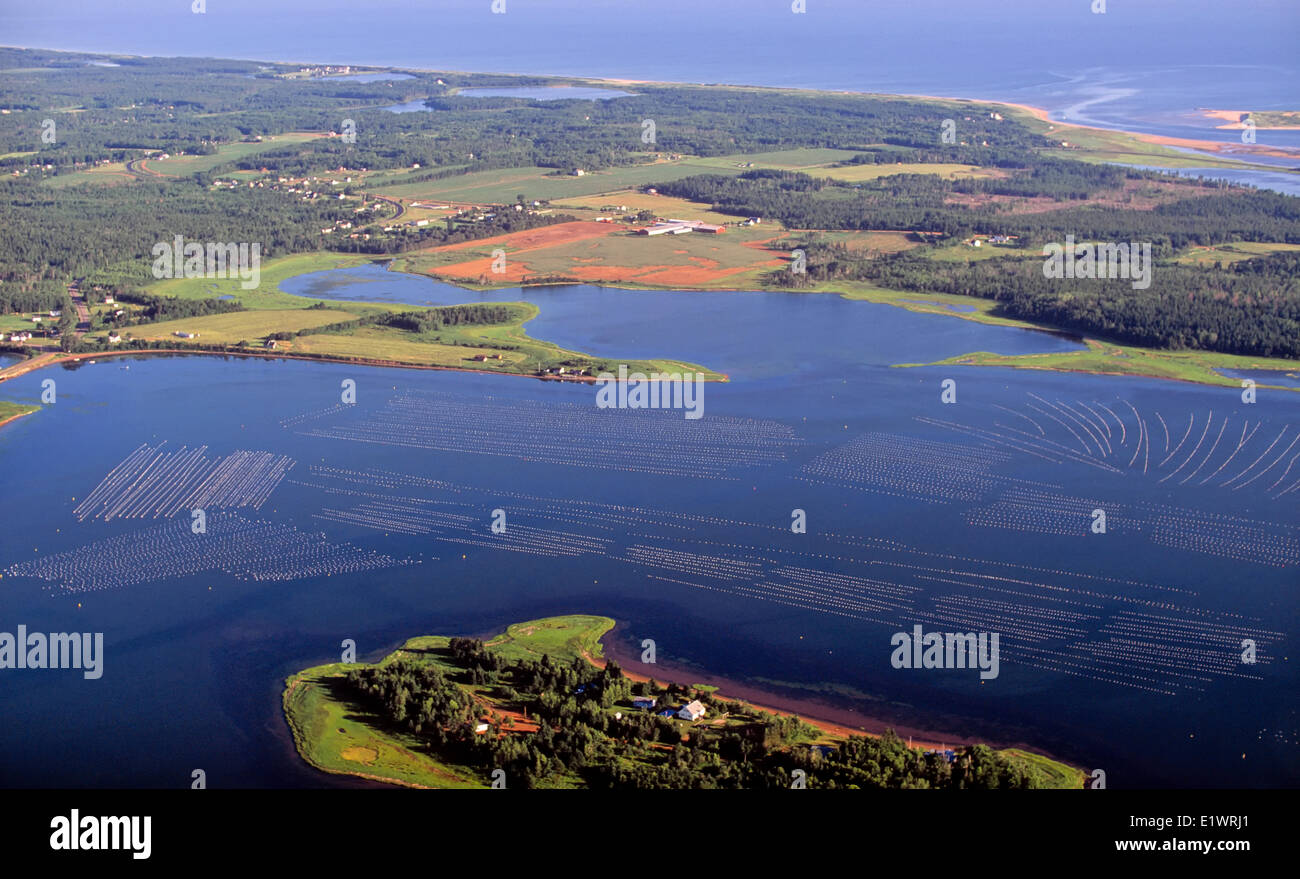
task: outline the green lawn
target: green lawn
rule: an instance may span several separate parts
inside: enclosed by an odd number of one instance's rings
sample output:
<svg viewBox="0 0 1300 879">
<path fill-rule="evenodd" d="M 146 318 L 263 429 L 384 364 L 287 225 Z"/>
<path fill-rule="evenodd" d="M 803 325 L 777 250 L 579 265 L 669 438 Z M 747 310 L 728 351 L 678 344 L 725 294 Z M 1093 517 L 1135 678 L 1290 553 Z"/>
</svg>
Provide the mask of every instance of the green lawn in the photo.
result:
<svg viewBox="0 0 1300 879">
<path fill-rule="evenodd" d="M 322 133 L 294 132 L 265 137 L 261 142 L 233 142 L 219 145 L 212 155 L 175 156 L 167 159 L 149 158 L 145 163 L 147 169 L 157 174 L 174 177 L 187 176 L 197 172 L 210 170 L 216 166 L 267 151 L 320 138 Z"/>
<path fill-rule="evenodd" d="M 490 787 L 488 780 L 473 769 L 451 765 L 436 758 L 418 738 L 380 722 L 379 718 L 351 698 L 340 685 L 343 674 L 361 664 L 332 663 L 307 669 L 288 678 L 281 701 L 300 756 L 317 768 L 330 773 L 359 774 L 407 786 L 454 789 Z M 614 626 L 614 620 L 598 616 L 577 615 L 547 618 L 513 625 L 487 643 L 488 648 L 512 660 L 549 654 L 553 659 L 568 662 L 584 654 L 601 657 L 600 637 Z M 382 666 L 401 659 L 453 669 L 441 656 L 451 639 L 443 636 L 422 636 L 411 639 L 377 663 Z"/>
<path fill-rule="evenodd" d="M 739 168 L 724 169 L 698 164 L 696 159 L 675 162 L 619 167 L 590 172 L 581 177 L 552 175 L 553 169 L 534 167 L 519 167 L 476 172 L 453 177 L 417 183 L 389 185 L 382 184 L 370 190 L 374 194 L 394 197 L 490 204 L 514 203 L 520 193 L 527 199 L 557 200 L 619 191 L 704 173 L 739 173 Z"/>
</svg>

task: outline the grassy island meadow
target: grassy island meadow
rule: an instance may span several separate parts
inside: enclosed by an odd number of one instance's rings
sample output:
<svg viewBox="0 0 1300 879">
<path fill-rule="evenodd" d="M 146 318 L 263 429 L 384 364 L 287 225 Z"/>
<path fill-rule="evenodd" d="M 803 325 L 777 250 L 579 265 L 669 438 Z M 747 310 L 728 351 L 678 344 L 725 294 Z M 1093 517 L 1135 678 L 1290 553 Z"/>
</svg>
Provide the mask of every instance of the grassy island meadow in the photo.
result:
<svg viewBox="0 0 1300 879">
<path fill-rule="evenodd" d="M 601 639 L 615 624 L 602 616 L 570 615 L 517 623 L 487 641 L 439 636 L 414 637 L 377 663 L 331 663 L 306 669 L 287 678 L 282 706 L 300 756 L 322 771 L 419 788 L 490 788 L 496 770 L 504 770 L 505 786 L 554 788 L 789 787 L 796 770 L 804 770 L 809 787 L 1036 787 L 1083 788 L 1082 770 L 1015 748 L 998 752 L 980 744 L 958 750 L 951 758 L 910 748 L 890 732 L 881 738 L 836 735 L 792 715 L 775 715 L 721 695 L 714 687 L 665 684 L 628 676 L 603 654 Z M 678 716 L 684 705 L 706 713 L 692 721 Z M 878 761 L 889 759 L 893 768 L 881 770 Z"/>
<path fill-rule="evenodd" d="M 32 404 L 25 404 L 6 401 L 0 401 L 0 426 L 32 413 L 39 410 L 40 406 Z"/>
</svg>

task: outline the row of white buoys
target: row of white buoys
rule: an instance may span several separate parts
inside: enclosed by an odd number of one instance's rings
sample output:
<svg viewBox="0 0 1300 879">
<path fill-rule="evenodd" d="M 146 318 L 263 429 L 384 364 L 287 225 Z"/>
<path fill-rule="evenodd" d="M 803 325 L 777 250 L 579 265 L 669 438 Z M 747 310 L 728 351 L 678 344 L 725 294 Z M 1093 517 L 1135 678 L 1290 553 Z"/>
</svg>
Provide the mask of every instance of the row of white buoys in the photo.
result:
<svg viewBox="0 0 1300 879">
<path fill-rule="evenodd" d="M 986 445 L 1060 463 L 1087 463 L 1116 474 L 1141 467 L 1143 475 L 1154 469 L 1164 471 L 1157 482 L 1199 486 L 1214 483 L 1216 487 L 1239 491 L 1255 484 L 1274 500 L 1300 487 L 1298 483 L 1284 478 L 1288 468 L 1300 455 L 1300 433 L 1288 425 L 1260 434 L 1260 442 L 1250 447 L 1263 422 L 1244 421 L 1239 432 L 1232 417 L 1190 412 L 1181 433 L 1173 433 L 1161 412 L 1153 412 L 1152 424 L 1159 423 L 1163 449 L 1158 442 L 1154 463 L 1151 455 L 1152 433 L 1144 414 L 1126 398 L 1113 406 L 1101 401 L 1050 400 L 1032 393 L 1020 409 L 994 403 L 993 407 L 1023 421 L 1024 425 L 995 421 L 991 427 L 953 422 L 926 416 L 917 417 L 917 421 L 967 435 Z M 1243 467 L 1228 467 L 1240 454 Z"/>
<path fill-rule="evenodd" d="M 977 456 L 969 445 L 916 438 L 893 433 L 868 433 L 820 454 L 800 469 L 801 478 L 808 481 L 842 485 L 862 490 L 937 502 L 976 502 L 998 487 L 1016 481 L 992 472 L 994 467 L 1010 463 L 1013 455 L 997 450 L 980 450 Z"/>
<path fill-rule="evenodd" d="M 522 505 L 512 505 L 508 522 L 502 518 L 499 528 L 491 529 L 483 505 L 466 500 L 387 495 L 355 488 L 333 488 L 322 486 L 332 494 L 370 498 L 349 509 L 328 507 L 313 515 L 319 519 L 364 527 L 376 531 L 414 535 L 433 534 L 437 540 L 464 545 L 480 546 L 546 557 L 575 556 L 591 553 L 604 555 L 609 547 L 609 539 L 593 536 L 581 523 L 567 522 L 571 527 L 562 529 L 541 527 L 527 523 L 535 519 L 566 521 L 566 517 Z M 338 474 L 352 484 L 364 484 L 361 471 L 344 471 L 337 468 L 313 467 L 316 475 L 327 473 Z M 391 474 L 378 474 L 384 485 L 399 486 Z M 460 509 L 455 513 L 439 507 Z M 447 484 L 439 483 L 439 490 L 445 490 Z"/>
<path fill-rule="evenodd" d="M 1257 641 L 1261 665 L 1273 661 L 1271 652 L 1282 637 L 1245 614 L 1197 607 L 1195 590 L 1097 573 L 1082 573 L 1051 566 L 986 559 L 912 545 L 897 539 L 839 532 L 818 532 L 798 541 L 776 540 L 773 523 L 473 486 L 384 471 L 312 465 L 306 482 L 336 497 L 357 499 L 349 511 L 335 504 L 321 516 L 377 529 L 431 535 L 444 542 L 554 557 L 583 552 L 626 564 L 632 576 L 653 587 L 686 587 L 741 601 L 758 601 L 904 632 L 919 621 L 935 631 L 998 632 L 1004 662 L 1151 693 L 1170 694 L 1202 690 L 1226 679 L 1258 680 L 1259 669 L 1238 662 L 1241 639 Z M 991 474 L 1006 511 L 1040 526 L 1105 502 L 1121 530 L 1156 533 L 1166 542 L 1181 539 L 1180 521 L 1209 539 L 1266 542 L 1288 538 L 1296 528 L 1234 515 L 1143 501 L 1123 505 L 1064 493 L 1053 486 Z M 903 438 L 870 434 L 849 444 L 859 457 L 888 454 L 895 443 L 911 461 L 959 453 L 960 445 L 928 441 L 910 450 Z M 879 481 L 880 472 L 843 455 L 823 461 L 823 472 L 848 484 L 865 473 Z M 504 507 L 510 524 L 499 535 L 489 528 L 491 509 Z M 1090 409 L 1095 435 L 1104 436 L 1108 410 Z M 1150 440 L 1147 428 L 1135 424 L 1127 433 L 1129 445 Z M 993 450 L 993 459 L 1002 465 L 1014 459 L 1010 450 Z M 1264 553 L 1252 560 L 1267 564 L 1288 556 Z M 971 471 L 983 474 L 979 461 L 970 462 Z M 1203 541 L 1194 551 L 1216 550 Z M 894 482 L 901 489 L 916 490 L 907 482 Z M 1121 433 L 1110 423 L 1112 442 Z"/>
<path fill-rule="evenodd" d="M 300 425 L 306 422 L 352 410 L 355 404 L 341 402 L 321 409 L 315 409 L 282 419 L 279 423 L 282 428 L 289 429 Z"/>
<path fill-rule="evenodd" d="M 190 519 L 179 519 L 91 543 L 77 549 L 30 560 L 10 567 L 11 574 L 45 579 L 69 592 L 86 592 L 217 571 L 250 581 L 282 581 L 360 572 L 412 563 L 377 552 L 328 541 L 323 534 L 304 532 L 290 525 L 249 518 L 237 513 L 219 511 L 206 514 L 204 532 L 194 533 Z"/>
<path fill-rule="evenodd" d="M 686 419 L 682 409 L 598 409 L 594 398 L 587 404 L 475 397 L 410 391 L 397 393 L 378 408 L 341 413 L 336 417 L 318 418 L 298 432 L 314 437 L 438 451 L 504 456 L 536 462 L 660 475 L 728 479 L 735 468 L 770 465 L 780 462 L 800 443 L 791 427 L 778 421 L 713 415 L 698 419 Z"/>
<path fill-rule="evenodd" d="M 207 446 L 190 449 L 164 450 L 165 443 L 154 447 L 142 445 L 111 470 L 73 511 L 80 521 L 93 517 L 109 521 L 116 518 L 170 517 L 196 509 L 242 508 L 260 509 L 294 464 L 292 458 L 263 451 L 237 451 L 225 457 L 207 458 Z"/>
</svg>

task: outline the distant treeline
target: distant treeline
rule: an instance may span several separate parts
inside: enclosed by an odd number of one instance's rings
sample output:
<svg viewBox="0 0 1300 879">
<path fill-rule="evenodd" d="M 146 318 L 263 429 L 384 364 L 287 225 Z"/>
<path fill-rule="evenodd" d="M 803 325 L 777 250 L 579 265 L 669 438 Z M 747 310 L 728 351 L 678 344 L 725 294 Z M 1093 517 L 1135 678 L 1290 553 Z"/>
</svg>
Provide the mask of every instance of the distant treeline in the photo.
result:
<svg viewBox="0 0 1300 879">
<path fill-rule="evenodd" d="M 998 301 L 1000 314 L 1148 347 L 1179 349 L 1187 348 L 1274 357 L 1300 358 L 1300 253 L 1280 253 L 1238 262 L 1222 268 L 1159 262 L 1151 268 L 1149 288 L 1135 290 L 1130 279 L 1062 279 L 1045 277 L 1041 256 L 1010 256 L 967 262 L 935 261 L 913 251 L 872 259 L 842 246 L 810 242 L 787 242 L 805 251 L 805 273 L 795 273 L 790 265 L 767 275 L 767 281 L 775 286 L 797 289 L 817 282 L 843 280 L 863 281 L 889 289 L 971 296 Z"/>
</svg>

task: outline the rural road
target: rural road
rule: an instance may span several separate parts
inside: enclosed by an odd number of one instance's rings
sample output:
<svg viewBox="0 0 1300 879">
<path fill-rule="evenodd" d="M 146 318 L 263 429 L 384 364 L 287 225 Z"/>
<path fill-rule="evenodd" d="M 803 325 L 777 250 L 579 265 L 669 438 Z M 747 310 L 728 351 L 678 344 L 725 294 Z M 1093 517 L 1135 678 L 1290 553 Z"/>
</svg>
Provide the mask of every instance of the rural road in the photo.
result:
<svg viewBox="0 0 1300 879">
<path fill-rule="evenodd" d="M 386 197 L 375 195 L 371 195 L 372 199 L 392 205 L 396 208 L 397 212 L 390 220 L 396 221 L 401 218 L 404 214 L 406 210 L 404 205 L 400 202 Z"/>
</svg>

